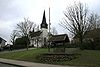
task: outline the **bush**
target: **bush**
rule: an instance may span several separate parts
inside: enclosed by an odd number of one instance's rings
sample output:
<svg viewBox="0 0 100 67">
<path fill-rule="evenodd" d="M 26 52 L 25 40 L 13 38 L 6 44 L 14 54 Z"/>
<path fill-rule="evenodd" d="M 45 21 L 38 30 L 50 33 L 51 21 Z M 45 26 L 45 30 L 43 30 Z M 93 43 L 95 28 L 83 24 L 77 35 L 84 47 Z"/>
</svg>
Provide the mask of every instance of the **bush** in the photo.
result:
<svg viewBox="0 0 100 67">
<path fill-rule="evenodd" d="M 89 40 L 80 45 L 80 49 L 84 49 L 91 50 L 100 50 L 100 42 L 96 40 L 93 41 Z"/>
<path fill-rule="evenodd" d="M 95 50 L 100 50 L 100 45 L 99 45 L 95 47 Z"/>
<path fill-rule="evenodd" d="M 92 42 L 86 42 L 80 45 L 80 49 L 84 49 L 91 50 L 95 50 L 95 44 Z"/>
<path fill-rule="evenodd" d="M 26 45 L 30 43 L 28 38 L 26 37 L 21 37 L 23 38 L 18 38 L 15 40 L 15 44 L 14 44 L 13 48 L 16 49 L 26 48 L 28 46 Z"/>
<path fill-rule="evenodd" d="M 41 54 L 36 57 L 39 62 L 46 63 L 52 63 L 50 64 L 54 63 L 66 61 L 70 61 L 79 57 L 81 55 L 77 54 L 58 54 L 50 53 L 52 54 L 48 53 L 50 54 Z"/>
</svg>

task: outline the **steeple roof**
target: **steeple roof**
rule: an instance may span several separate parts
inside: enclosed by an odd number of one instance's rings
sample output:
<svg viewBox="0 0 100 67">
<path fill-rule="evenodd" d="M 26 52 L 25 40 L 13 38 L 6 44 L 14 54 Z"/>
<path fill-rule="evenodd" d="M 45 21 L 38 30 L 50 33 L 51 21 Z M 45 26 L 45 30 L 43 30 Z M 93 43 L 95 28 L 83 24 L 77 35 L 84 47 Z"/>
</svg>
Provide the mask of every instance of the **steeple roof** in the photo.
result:
<svg viewBox="0 0 100 67">
<path fill-rule="evenodd" d="M 46 22 L 45 11 L 44 9 L 43 17 L 41 25 L 41 28 L 46 28 L 47 29 L 48 28 L 48 24 Z"/>
</svg>

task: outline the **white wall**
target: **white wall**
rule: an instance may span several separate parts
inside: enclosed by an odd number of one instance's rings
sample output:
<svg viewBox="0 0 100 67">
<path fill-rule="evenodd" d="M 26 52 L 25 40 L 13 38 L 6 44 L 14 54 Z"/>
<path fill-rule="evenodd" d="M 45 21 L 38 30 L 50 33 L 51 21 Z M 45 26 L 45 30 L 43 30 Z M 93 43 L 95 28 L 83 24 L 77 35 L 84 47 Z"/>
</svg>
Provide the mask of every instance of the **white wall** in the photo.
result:
<svg viewBox="0 0 100 67">
<path fill-rule="evenodd" d="M 1 40 L 3 41 L 0 43 L 0 48 L 4 46 L 5 46 L 6 41 L 5 40 Z"/>
<path fill-rule="evenodd" d="M 47 38 L 48 36 L 48 29 L 43 28 L 41 29 L 43 33 L 42 32 L 42 36 Z"/>
<path fill-rule="evenodd" d="M 42 47 L 40 46 L 44 45 L 44 38 L 48 39 L 48 29 L 43 28 L 41 29 L 42 33 L 39 37 L 38 47 Z M 37 38 L 35 37 L 34 36 L 32 41 L 32 39 L 30 39 L 30 45 L 33 44 L 36 48 L 37 46 L 37 44 L 34 40 L 35 39 Z"/>
</svg>

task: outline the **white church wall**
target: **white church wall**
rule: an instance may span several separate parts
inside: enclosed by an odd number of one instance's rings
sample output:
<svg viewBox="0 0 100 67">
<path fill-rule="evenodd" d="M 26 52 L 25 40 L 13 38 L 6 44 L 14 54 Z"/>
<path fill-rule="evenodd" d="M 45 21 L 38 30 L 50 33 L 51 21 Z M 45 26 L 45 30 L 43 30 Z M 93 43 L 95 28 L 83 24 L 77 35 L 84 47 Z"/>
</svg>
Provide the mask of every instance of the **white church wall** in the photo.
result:
<svg viewBox="0 0 100 67">
<path fill-rule="evenodd" d="M 48 36 L 48 29 L 42 28 L 42 36 L 45 38 L 49 37 Z"/>
<path fill-rule="evenodd" d="M 0 48 L 5 46 L 6 41 L 2 39 L 2 42 L 0 44 Z"/>
</svg>

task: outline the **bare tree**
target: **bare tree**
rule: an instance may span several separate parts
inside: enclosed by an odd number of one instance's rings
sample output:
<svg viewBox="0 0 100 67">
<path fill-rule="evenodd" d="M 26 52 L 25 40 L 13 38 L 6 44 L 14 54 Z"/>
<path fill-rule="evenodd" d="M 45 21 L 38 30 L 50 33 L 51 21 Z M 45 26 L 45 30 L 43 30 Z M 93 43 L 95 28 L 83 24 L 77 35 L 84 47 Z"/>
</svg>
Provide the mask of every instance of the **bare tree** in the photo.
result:
<svg viewBox="0 0 100 67">
<path fill-rule="evenodd" d="M 31 31 L 34 27 L 35 29 L 36 24 L 34 22 L 27 20 L 29 19 L 24 18 L 24 21 L 18 24 L 17 25 L 17 30 L 20 34 L 22 36 L 28 36 L 30 30 Z"/>
<path fill-rule="evenodd" d="M 14 29 L 10 36 L 11 37 L 10 42 L 11 40 L 12 45 L 14 45 L 16 37 L 18 36 L 18 32 L 15 30 Z"/>
<path fill-rule="evenodd" d="M 94 13 L 91 13 L 88 19 L 88 21 L 89 21 L 91 25 L 91 29 L 95 29 L 100 28 L 100 16 Z"/>
<path fill-rule="evenodd" d="M 36 27 L 36 24 L 31 21 L 30 21 L 28 19 L 24 18 L 24 21 L 18 24 L 18 23 L 16 28 L 17 28 L 17 30 L 21 36 L 23 36 L 27 37 L 27 39 L 29 39 L 29 31 L 30 31 Z M 28 42 L 27 42 L 27 50 L 28 50 L 28 46 L 29 46 Z M 27 40 L 27 41 L 29 41 Z"/>
<path fill-rule="evenodd" d="M 37 31 L 41 30 L 39 28 L 39 24 L 36 28 L 36 32 Z"/>
<path fill-rule="evenodd" d="M 80 3 L 74 3 L 74 5 L 68 7 L 64 13 L 65 17 L 63 20 L 64 21 L 60 23 L 61 26 L 68 30 L 75 36 L 78 38 L 79 38 L 80 43 L 84 42 L 83 41 L 83 37 L 85 32 L 88 30 L 90 26 L 88 21 L 87 20 L 88 15 L 88 11 L 87 7 L 83 5 L 83 4 L 79 2 Z"/>
<path fill-rule="evenodd" d="M 53 35 L 57 35 L 57 31 L 55 27 L 53 27 L 51 28 L 51 32 Z"/>
</svg>

